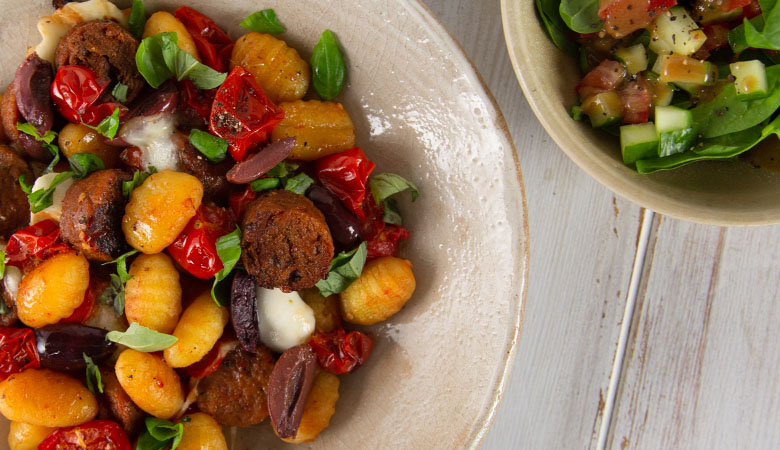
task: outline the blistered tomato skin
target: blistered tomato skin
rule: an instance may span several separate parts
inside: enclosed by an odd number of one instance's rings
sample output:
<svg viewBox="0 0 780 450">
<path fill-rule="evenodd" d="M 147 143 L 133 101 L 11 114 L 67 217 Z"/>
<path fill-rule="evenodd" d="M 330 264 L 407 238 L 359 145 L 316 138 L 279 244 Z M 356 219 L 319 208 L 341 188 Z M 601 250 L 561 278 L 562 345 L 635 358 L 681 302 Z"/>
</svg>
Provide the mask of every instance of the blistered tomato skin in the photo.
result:
<svg viewBox="0 0 780 450">
<path fill-rule="evenodd" d="M 127 435 L 117 423 L 107 420 L 97 420 L 76 427 L 59 429 L 51 434 L 39 445 L 38 450 L 74 450 L 89 449 L 112 450 L 130 450 L 130 442 Z"/>
<path fill-rule="evenodd" d="M 40 366 L 39 357 L 35 347 L 35 337 L 31 329 L 0 327 L 0 380 L 4 380 L 9 376 L 22 371 L 28 368 L 36 368 Z"/>
</svg>

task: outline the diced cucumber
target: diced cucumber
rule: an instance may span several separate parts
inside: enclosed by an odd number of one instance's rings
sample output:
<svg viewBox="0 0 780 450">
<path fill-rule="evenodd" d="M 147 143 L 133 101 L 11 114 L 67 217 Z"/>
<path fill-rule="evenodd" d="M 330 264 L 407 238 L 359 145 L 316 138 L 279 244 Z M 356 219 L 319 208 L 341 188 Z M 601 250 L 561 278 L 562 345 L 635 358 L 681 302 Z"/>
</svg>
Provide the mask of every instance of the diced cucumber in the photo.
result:
<svg viewBox="0 0 780 450">
<path fill-rule="evenodd" d="M 651 26 L 650 30 L 651 36 L 650 48 L 657 53 L 662 54 L 676 53 L 682 55 L 690 55 L 694 53 L 702 46 L 706 39 L 706 35 L 682 6 L 676 6 L 658 15 L 658 16 Z"/>
<path fill-rule="evenodd" d="M 573 120 L 578 121 L 582 120 L 584 113 L 581 106 L 579 105 L 573 105 L 570 110 L 570 115 Z"/>
<path fill-rule="evenodd" d="M 661 63 L 659 74 L 660 81 L 675 83 L 684 83 L 688 85 L 708 85 L 714 83 L 718 77 L 717 67 L 710 62 L 675 54 L 664 57 Z"/>
<path fill-rule="evenodd" d="M 647 123 L 639 124 L 624 125 L 620 127 L 620 138 L 622 158 L 625 164 L 631 164 L 638 160 L 656 157 L 658 154 L 659 138 L 655 126 L 651 121 Z"/>
<path fill-rule="evenodd" d="M 655 111 L 655 126 L 659 135 L 665 132 L 684 129 L 692 127 L 693 123 L 693 116 L 691 111 L 673 106 L 656 106 Z"/>
<path fill-rule="evenodd" d="M 632 46 L 619 49 L 615 51 L 614 55 L 617 60 L 625 65 L 627 72 L 632 75 L 638 73 L 647 69 L 648 65 L 648 56 L 644 45 L 640 44 L 637 44 Z"/>
<path fill-rule="evenodd" d="M 590 119 L 591 123 L 594 128 L 603 127 L 617 123 L 622 119 L 623 113 L 623 109 L 622 102 L 619 95 L 614 90 L 593 95 L 585 100 L 581 106 L 582 110 Z"/>
<path fill-rule="evenodd" d="M 767 83 L 765 66 L 760 60 L 751 60 L 749 61 L 743 61 L 730 64 L 730 69 L 731 73 L 735 78 L 734 83 L 738 99 L 743 100 L 749 100 L 766 97 L 768 88 Z"/>
<path fill-rule="evenodd" d="M 651 104 L 657 106 L 666 106 L 672 103 L 674 93 L 674 88 L 670 84 L 660 81 L 657 76 L 647 76 L 647 82 L 651 97 Z"/>
<path fill-rule="evenodd" d="M 659 54 L 651 70 L 652 72 L 653 73 L 660 76 L 661 73 L 663 68 L 664 63 L 666 59 L 670 57 L 670 55 L 664 54 Z"/>
</svg>

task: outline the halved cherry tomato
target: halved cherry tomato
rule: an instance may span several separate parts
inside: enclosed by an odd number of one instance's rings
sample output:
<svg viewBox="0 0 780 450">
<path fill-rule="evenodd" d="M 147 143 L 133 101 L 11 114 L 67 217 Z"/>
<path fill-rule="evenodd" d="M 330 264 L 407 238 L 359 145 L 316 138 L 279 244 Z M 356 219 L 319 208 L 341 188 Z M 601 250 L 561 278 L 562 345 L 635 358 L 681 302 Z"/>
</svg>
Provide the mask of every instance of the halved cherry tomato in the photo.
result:
<svg viewBox="0 0 780 450">
<path fill-rule="evenodd" d="M 78 426 L 58 429 L 51 434 L 38 446 L 38 450 L 130 450 L 130 442 L 126 433 L 117 423 L 107 420 L 95 420 Z"/>
<path fill-rule="evenodd" d="M 409 238 L 410 234 L 409 230 L 401 226 L 392 224 L 386 224 L 381 221 L 381 231 L 373 238 L 367 242 L 367 260 L 375 259 L 380 257 L 391 256 L 396 256 L 399 249 L 400 242 Z"/>
<path fill-rule="evenodd" d="M 36 368 L 40 367 L 40 362 L 36 347 L 36 343 L 33 330 L 28 328 L 18 328 L 0 327 L 0 380 L 4 380 L 11 375 L 18 373 L 28 368 Z"/>
<path fill-rule="evenodd" d="M 226 356 L 238 345 L 238 341 L 233 337 L 228 339 L 220 339 L 209 352 L 199 361 L 183 369 L 186 373 L 195 378 L 203 378 L 216 371 Z"/>
<path fill-rule="evenodd" d="M 254 192 L 248 184 L 242 192 L 234 192 L 229 195 L 228 202 L 233 216 L 236 221 L 240 222 L 248 205 L 257 198 L 257 193 Z"/>
<path fill-rule="evenodd" d="M 91 276 L 90 278 L 90 282 L 83 301 L 80 306 L 76 308 L 72 315 L 65 319 L 61 320 L 61 322 L 70 323 L 82 323 L 88 319 L 91 313 L 98 295 L 97 290 L 97 286 L 98 282 L 96 278 Z"/>
<path fill-rule="evenodd" d="M 614 37 L 619 38 L 626 36 L 635 31 L 646 27 L 653 21 L 657 14 L 677 4 L 677 0 L 600 0 L 600 5 L 598 13 L 599 17 L 604 20 L 604 28 L 607 33 Z"/>
<path fill-rule="evenodd" d="M 375 167 L 374 163 L 369 160 L 361 148 L 356 147 L 321 158 L 315 162 L 315 174 L 322 184 L 340 199 L 362 222 L 366 218 L 363 208 L 363 201 L 366 196 L 368 177 Z"/>
<path fill-rule="evenodd" d="M 374 340 L 367 334 L 357 331 L 346 333 L 344 329 L 339 329 L 331 333 L 315 333 L 308 342 L 315 353 L 322 368 L 327 371 L 338 375 L 352 372 L 364 364 L 370 355 L 374 347 Z"/>
<path fill-rule="evenodd" d="M 254 77 L 247 71 L 240 66 L 233 69 L 216 93 L 211 112 L 209 125 L 211 133 L 228 141 L 230 154 L 236 161 L 240 162 L 244 160 L 248 152 L 254 149 L 267 140 L 268 135 L 273 129 L 284 117 L 284 112 L 270 101 Z"/>
<path fill-rule="evenodd" d="M 18 231 L 11 236 L 6 247 L 6 256 L 10 265 L 22 268 L 26 267 L 36 262 L 36 260 L 42 260 L 54 255 L 73 250 L 60 239 L 60 230 L 57 222 L 47 219 Z"/>
<path fill-rule="evenodd" d="M 66 65 L 59 68 L 51 87 L 51 96 L 60 113 L 69 121 L 73 123 L 84 123 L 95 127 L 106 117 L 112 114 L 119 107 L 121 116 L 127 113 L 128 109 L 123 105 L 116 103 L 95 104 L 111 82 L 109 78 L 98 78 L 92 70 L 84 66 L 72 65 Z"/>
<path fill-rule="evenodd" d="M 625 79 L 627 73 L 625 68 L 621 63 L 611 60 L 604 60 L 596 67 L 584 76 L 580 83 L 574 88 L 582 101 L 596 94 L 608 91 L 615 90 Z"/>
<path fill-rule="evenodd" d="M 183 106 L 190 109 L 206 124 L 208 123 L 210 114 L 216 91 L 217 90 L 201 90 L 197 88 L 191 80 L 184 80 L 178 84 Z"/>
<path fill-rule="evenodd" d="M 203 279 L 211 278 L 224 267 L 222 262 L 217 253 L 216 246 L 217 239 L 233 231 L 235 224 L 227 210 L 218 206 L 205 204 L 200 206 L 195 217 L 189 222 L 181 234 L 168 249 L 169 254 L 186 270 L 195 277 Z"/>
<path fill-rule="evenodd" d="M 175 11 L 175 16 L 184 24 L 194 41 L 203 63 L 215 70 L 219 72 L 225 72 L 229 67 L 230 52 L 234 43 L 213 20 L 194 9 L 186 6 L 182 6 Z"/>
</svg>

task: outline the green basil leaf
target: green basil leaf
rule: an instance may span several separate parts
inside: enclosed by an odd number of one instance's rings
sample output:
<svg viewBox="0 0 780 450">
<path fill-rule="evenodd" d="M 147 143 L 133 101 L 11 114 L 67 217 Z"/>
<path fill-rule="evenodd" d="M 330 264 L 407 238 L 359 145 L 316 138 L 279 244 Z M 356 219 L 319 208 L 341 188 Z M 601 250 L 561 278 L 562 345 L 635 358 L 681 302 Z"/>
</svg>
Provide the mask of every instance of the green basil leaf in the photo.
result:
<svg viewBox="0 0 780 450">
<path fill-rule="evenodd" d="M 145 423 L 147 431 L 139 437 L 137 448 L 139 450 L 159 450 L 170 447 L 169 450 L 175 450 L 181 442 L 183 434 L 183 424 L 175 424 L 169 421 L 153 417 L 147 417 Z"/>
<path fill-rule="evenodd" d="M 70 166 L 74 174 L 73 177 L 77 179 L 83 179 L 93 172 L 105 169 L 105 165 L 100 157 L 94 154 L 86 153 L 78 153 L 71 156 L 68 160 Z"/>
<path fill-rule="evenodd" d="M 1 281 L 4 277 L 6 264 L 6 254 L 5 250 L 0 250 L 0 279 Z M 5 303 L 1 301 L 0 301 L 1 303 Z"/>
<path fill-rule="evenodd" d="M 253 192 L 260 192 L 266 190 L 274 189 L 279 186 L 281 182 L 279 178 L 260 178 L 249 183 L 250 187 Z"/>
<path fill-rule="evenodd" d="M 151 352 L 160 351 L 168 348 L 175 344 L 179 339 L 174 336 L 161 333 L 140 325 L 133 321 L 125 332 L 116 331 L 112 331 L 107 334 L 106 338 L 111 341 L 128 347 L 141 352 Z"/>
<path fill-rule="evenodd" d="M 561 0 L 559 8 L 560 16 L 569 28 L 579 33 L 585 34 L 597 32 L 603 30 L 603 25 L 598 15 L 599 5 L 599 0 Z"/>
<path fill-rule="evenodd" d="M 203 131 L 196 129 L 192 129 L 189 138 L 190 143 L 210 161 L 213 163 L 219 163 L 225 160 L 227 156 L 228 143 L 226 140 Z"/>
<path fill-rule="evenodd" d="M 17 130 L 34 137 L 37 140 L 43 142 L 43 146 L 53 155 L 53 159 L 47 167 L 41 174 L 46 174 L 52 172 L 55 166 L 59 163 L 60 157 L 59 148 L 52 143 L 57 136 L 57 133 L 49 130 L 42 137 L 38 134 L 36 129 L 30 124 L 17 122 Z"/>
<path fill-rule="evenodd" d="M 53 195 L 58 185 L 73 176 L 73 172 L 63 172 L 56 175 L 49 186 L 44 189 L 39 189 L 28 195 L 28 200 L 32 213 L 37 213 L 47 208 L 53 204 Z"/>
<path fill-rule="evenodd" d="M 360 276 L 366 261 L 367 255 L 367 246 L 366 242 L 362 242 L 359 247 L 349 252 L 342 252 L 332 260 L 327 278 L 323 279 L 316 283 L 321 295 L 325 297 L 342 292 Z"/>
<path fill-rule="evenodd" d="M 18 181 L 23 192 L 28 195 L 31 194 L 32 190 L 32 185 L 26 183 L 26 175 L 24 174 L 20 174 Z"/>
<path fill-rule="evenodd" d="M 117 107 L 110 116 L 105 117 L 97 126 L 91 126 L 87 124 L 82 122 L 82 124 L 91 129 L 110 139 L 114 139 L 115 138 L 119 128 L 119 110 Z"/>
<path fill-rule="evenodd" d="M 94 394 L 96 393 L 95 387 L 96 385 L 98 390 L 101 394 L 104 392 L 103 389 L 102 379 L 100 371 L 98 367 L 89 356 L 85 353 L 83 353 L 83 358 L 87 365 L 86 370 L 86 383 L 89 390 Z"/>
<path fill-rule="evenodd" d="M 411 189 L 412 201 L 416 200 L 419 194 L 418 188 L 411 182 L 398 175 L 390 173 L 383 173 L 372 177 L 369 181 L 369 185 L 372 193 L 377 203 L 380 204 L 386 199 L 393 195 Z"/>
<path fill-rule="evenodd" d="M 132 7 L 128 22 L 130 31 L 137 39 L 141 39 L 147 18 L 146 15 L 145 6 L 142 0 L 133 0 Z"/>
<path fill-rule="evenodd" d="M 240 26 L 250 31 L 271 34 L 277 34 L 285 32 L 286 30 L 278 21 L 274 9 L 263 9 L 265 10 L 258 11 L 245 18 L 240 24 Z"/>
<path fill-rule="evenodd" d="M 382 203 L 383 207 L 383 222 L 387 223 L 401 226 L 403 221 L 396 200 L 391 198 L 388 198 Z"/>
<path fill-rule="evenodd" d="M 152 173 L 156 173 L 156 169 L 150 166 L 150 171 L 148 172 L 135 171 L 132 180 L 128 181 L 124 181 L 122 184 L 122 192 L 125 197 L 129 197 L 133 190 L 142 184 Z"/>
<path fill-rule="evenodd" d="M 304 195 L 309 188 L 315 181 L 305 173 L 301 172 L 293 177 L 289 178 L 285 181 L 285 189 L 296 193 L 302 195 Z"/>
<path fill-rule="evenodd" d="M 337 42 L 331 31 L 326 29 L 322 34 L 318 43 L 314 48 L 312 56 L 310 60 L 311 64 L 313 84 L 316 92 L 323 100 L 331 100 L 339 94 L 343 87 L 345 76 L 345 64 Z"/>
<path fill-rule="evenodd" d="M 123 104 L 127 103 L 127 96 L 129 87 L 121 83 L 117 83 L 112 91 L 112 96 L 119 102 Z"/>
<path fill-rule="evenodd" d="M 211 293 L 212 297 L 217 304 L 221 306 L 225 305 L 229 303 L 229 295 L 226 299 L 224 295 L 224 290 L 220 290 L 218 287 L 223 280 L 227 280 L 229 275 L 240 259 L 241 255 L 241 240 L 242 236 L 240 228 L 237 227 L 236 230 L 229 234 L 218 238 L 216 242 L 216 247 L 217 253 L 224 267 L 216 274 Z"/>
<path fill-rule="evenodd" d="M 293 173 L 299 169 L 300 165 L 296 163 L 286 162 L 288 161 L 282 161 L 267 172 L 266 172 L 265 176 L 271 178 L 282 178 L 286 177 L 290 174 Z"/>
<path fill-rule="evenodd" d="M 167 441 L 159 441 L 153 437 L 152 438 L 151 434 L 147 431 L 139 436 L 137 443 L 136 450 L 163 450 L 167 448 L 170 443 Z"/>
<path fill-rule="evenodd" d="M 178 81 L 189 79 L 200 89 L 211 89 L 219 87 L 226 80 L 227 74 L 218 72 L 201 63 L 188 53 L 181 49 L 173 39 L 163 37 L 162 55 L 166 64 Z"/>
<path fill-rule="evenodd" d="M 143 39 L 139 45 L 136 55 L 136 64 L 139 71 L 146 80 L 150 86 L 156 89 L 166 81 L 174 76 L 173 70 L 166 64 L 166 60 L 163 56 L 163 49 L 167 42 L 172 41 L 175 45 L 178 39 L 176 33 L 171 32 L 167 33 L 162 33 Z"/>
<path fill-rule="evenodd" d="M 113 305 L 115 311 L 118 316 L 122 316 L 124 312 L 125 300 L 124 284 L 133 277 L 127 272 L 127 259 L 132 256 L 138 253 L 138 250 L 132 250 L 120 256 L 116 260 L 105 263 L 102 265 L 116 264 L 117 273 L 110 275 L 111 282 L 110 286 L 105 289 L 99 298 L 100 301 L 105 304 Z"/>
<path fill-rule="evenodd" d="M 563 51 L 570 54 L 576 54 L 577 46 L 568 38 L 569 29 L 562 19 L 560 14 L 559 7 L 562 1 L 558 0 L 536 0 L 536 9 L 540 16 L 544 25 L 548 35 L 554 44 Z"/>
</svg>

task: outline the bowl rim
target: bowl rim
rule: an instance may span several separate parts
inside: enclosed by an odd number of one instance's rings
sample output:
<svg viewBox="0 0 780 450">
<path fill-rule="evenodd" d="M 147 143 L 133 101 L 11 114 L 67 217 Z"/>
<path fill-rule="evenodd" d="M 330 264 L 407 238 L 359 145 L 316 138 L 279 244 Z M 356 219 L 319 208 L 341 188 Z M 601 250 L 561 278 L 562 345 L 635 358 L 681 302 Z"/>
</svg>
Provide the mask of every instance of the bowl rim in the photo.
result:
<svg viewBox="0 0 780 450">
<path fill-rule="evenodd" d="M 475 449 L 480 447 L 494 421 L 508 382 L 510 378 L 524 322 L 528 287 L 530 255 L 530 241 L 527 198 L 518 153 L 504 116 L 492 92 L 463 47 L 435 14 L 420 0 L 410 0 L 410 4 L 417 7 L 422 17 L 430 20 L 432 26 L 438 27 L 440 36 L 444 44 L 448 45 L 451 55 L 462 60 L 458 63 L 464 73 L 474 78 L 480 85 L 488 106 L 492 106 L 495 119 L 492 123 L 496 133 L 503 136 L 512 156 L 515 171 L 520 189 L 522 212 L 521 224 L 513 224 L 520 237 L 521 256 L 518 262 L 522 262 L 522 274 L 514 274 L 520 278 L 519 312 L 512 326 L 511 338 L 508 340 L 504 354 L 504 365 L 492 389 L 492 395 L 487 409 L 475 422 L 476 428 L 472 430 L 464 443 L 464 447 Z"/>
<path fill-rule="evenodd" d="M 536 118 L 559 148 L 580 168 L 598 182 L 614 193 L 642 207 L 664 215 L 705 225 L 726 226 L 754 226 L 780 224 L 780 214 L 773 214 L 768 211 L 729 211 L 706 204 L 687 203 L 652 190 L 645 189 L 621 176 L 614 169 L 616 165 L 594 156 L 583 142 L 567 143 L 556 131 L 556 119 L 543 112 L 544 107 L 552 107 L 552 103 L 545 96 L 533 95 L 540 88 L 539 81 L 530 74 L 533 63 L 527 39 L 523 39 L 516 31 L 510 11 L 514 11 L 517 0 L 500 0 L 503 30 L 508 53 L 517 79 Z M 538 19 L 534 10 L 534 18 Z"/>
</svg>

